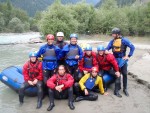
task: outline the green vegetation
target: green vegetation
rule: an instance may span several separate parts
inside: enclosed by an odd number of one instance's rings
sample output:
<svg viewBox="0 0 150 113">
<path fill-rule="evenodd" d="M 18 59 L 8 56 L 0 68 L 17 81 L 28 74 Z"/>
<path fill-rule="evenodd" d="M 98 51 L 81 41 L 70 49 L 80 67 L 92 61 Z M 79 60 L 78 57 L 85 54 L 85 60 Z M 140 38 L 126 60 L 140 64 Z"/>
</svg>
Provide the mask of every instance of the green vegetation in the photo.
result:
<svg viewBox="0 0 150 113">
<path fill-rule="evenodd" d="M 97 8 L 96 9 L 93 5 L 87 4 L 87 0 L 81 0 L 83 1 L 78 3 L 79 0 L 71 1 L 73 0 L 62 1 L 64 0 L 55 0 L 55 2 L 51 5 L 44 11 L 40 12 L 41 11 L 37 11 L 34 17 L 32 18 L 28 16 L 26 12 L 20 9 L 15 8 L 11 5 L 9 1 L 6 3 L 1 3 L 0 6 L 0 32 L 25 32 L 30 30 L 33 31 L 39 31 L 43 33 L 45 35 L 49 33 L 55 34 L 56 32 L 61 31 L 65 33 L 66 37 L 66 38 L 70 35 L 68 34 L 75 32 L 75 33 L 84 34 L 105 34 L 109 35 L 110 34 L 113 27 L 117 27 L 121 28 L 123 35 L 131 35 L 136 36 L 134 35 L 141 36 L 150 35 L 150 2 L 143 3 L 141 0 L 102 0 L 97 4 Z M 36 2 L 31 0 L 33 4 Z M 67 4 L 68 2 L 72 4 Z M 73 3 L 78 2 L 76 4 Z"/>
<path fill-rule="evenodd" d="M 30 30 L 29 17 L 26 12 L 20 9 L 17 9 L 13 7 L 9 1 L 6 3 L 4 3 L 0 4 L 0 32 L 19 32 L 19 33 L 28 31 Z"/>
<path fill-rule="evenodd" d="M 85 33 L 96 34 L 110 34 L 113 27 L 117 27 L 121 28 L 123 34 L 126 35 L 136 35 L 141 36 L 146 35 L 150 35 L 150 2 L 147 4 L 142 4 L 136 1 L 133 5 L 127 6 L 122 7 L 118 6 L 118 2 L 115 0 L 105 0 L 102 5 L 98 8 L 94 8 L 94 7 L 84 2 L 82 3 L 78 3 L 74 5 L 64 5 L 59 2 L 59 0 L 56 1 L 58 2 L 56 2 L 50 6 L 49 6 L 48 10 L 43 12 L 41 15 L 41 20 L 39 20 L 40 31 L 42 31 L 45 35 L 49 33 L 56 33 L 57 31 L 61 31 L 65 32 L 68 37 L 68 33 L 75 32 L 83 34 Z"/>
</svg>

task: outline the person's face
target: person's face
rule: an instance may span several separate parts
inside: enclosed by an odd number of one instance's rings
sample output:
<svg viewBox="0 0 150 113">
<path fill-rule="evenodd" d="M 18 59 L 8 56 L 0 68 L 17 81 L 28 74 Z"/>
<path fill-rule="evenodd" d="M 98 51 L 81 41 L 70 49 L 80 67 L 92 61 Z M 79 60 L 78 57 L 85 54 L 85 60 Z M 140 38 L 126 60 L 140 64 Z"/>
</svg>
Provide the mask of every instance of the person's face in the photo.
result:
<svg viewBox="0 0 150 113">
<path fill-rule="evenodd" d="M 120 36 L 117 34 L 112 34 L 113 39 L 114 38 L 118 38 Z"/>
<path fill-rule="evenodd" d="M 47 41 L 49 45 L 52 45 L 54 41 L 55 40 L 49 39 Z"/>
<path fill-rule="evenodd" d="M 70 39 L 70 43 L 74 45 L 77 43 L 77 39 L 74 37 Z"/>
<path fill-rule="evenodd" d="M 98 75 L 98 72 L 94 71 L 92 71 L 92 76 L 95 77 Z"/>
<path fill-rule="evenodd" d="M 104 53 L 104 51 L 98 51 L 98 54 L 102 56 Z"/>
<path fill-rule="evenodd" d="M 62 36 L 58 36 L 57 39 L 59 41 L 63 41 L 63 37 Z"/>
<path fill-rule="evenodd" d="M 92 51 L 85 51 L 85 54 L 89 56 L 91 56 Z"/>
<path fill-rule="evenodd" d="M 32 56 L 31 58 L 30 56 L 30 61 L 32 62 L 36 62 L 36 57 Z"/>
<path fill-rule="evenodd" d="M 64 75 L 65 74 L 65 70 L 63 66 L 60 66 L 58 69 L 58 74 L 60 75 Z"/>
</svg>

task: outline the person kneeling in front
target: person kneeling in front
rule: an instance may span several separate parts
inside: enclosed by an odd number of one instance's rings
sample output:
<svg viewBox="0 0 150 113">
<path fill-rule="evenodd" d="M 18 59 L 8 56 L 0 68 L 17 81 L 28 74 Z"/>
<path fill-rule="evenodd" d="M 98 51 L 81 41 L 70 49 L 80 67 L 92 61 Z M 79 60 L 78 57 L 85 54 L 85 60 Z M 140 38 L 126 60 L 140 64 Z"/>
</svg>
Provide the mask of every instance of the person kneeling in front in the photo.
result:
<svg viewBox="0 0 150 113">
<path fill-rule="evenodd" d="M 49 80 L 48 78 L 47 85 L 49 89 L 49 98 L 50 104 L 48 108 L 47 107 L 47 111 L 48 111 L 52 110 L 55 105 L 54 102 L 54 98 L 59 99 L 67 99 L 67 98 L 69 99 L 68 103 L 68 107 L 69 106 L 71 110 L 74 110 L 75 108 L 73 104 L 73 86 L 74 80 L 72 76 L 68 73 L 66 73 L 66 70 L 64 65 L 60 65 L 57 70 L 57 73 L 53 75 Z"/>
<path fill-rule="evenodd" d="M 97 67 L 92 67 L 92 69 L 91 73 L 85 74 L 81 79 L 79 82 L 80 83 L 75 83 L 74 85 L 75 91 L 77 98 L 74 100 L 77 102 L 83 100 L 88 100 L 93 101 L 98 99 L 98 95 L 93 92 L 97 91 L 97 87 L 98 87 L 101 94 L 104 95 L 108 95 L 108 93 L 106 92 L 104 92 L 103 83 L 102 79 L 99 75 L 98 77 L 98 72 L 99 72 Z"/>
</svg>

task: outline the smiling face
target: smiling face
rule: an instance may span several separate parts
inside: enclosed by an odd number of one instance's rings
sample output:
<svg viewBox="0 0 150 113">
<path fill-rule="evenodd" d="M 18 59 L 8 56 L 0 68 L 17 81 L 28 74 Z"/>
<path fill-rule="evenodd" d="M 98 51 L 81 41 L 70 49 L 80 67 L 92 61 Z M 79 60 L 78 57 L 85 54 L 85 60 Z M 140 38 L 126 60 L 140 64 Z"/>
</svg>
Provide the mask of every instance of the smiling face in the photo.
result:
<svg viewBox="0 0 150 113">
<path fill-rule="evenodd" d="M 86 55 L 91 56 L 92 52 L 93 51 L 87 51 L 86 49 L 85 53 Z"/>
<path fill-rule="evenodd" d="M 52 45 L 54 41 L 53 39 L 48 39 L 47 42 L 49 45 Z"/>
<path fill-rule="evenodd" d="M 116 34 L 112 34 L 112 37 L 115 39 L 119 37 L 121 35 Z"/>
<path fill-rule="evenodd" d="M 70 43 L 74 45 L 77 44 L 77 38 L 74 37 L 70 39 Z"/>
<path fill-rule="evenodd" d="M 30 59 L 31 62 L 36 62 L 36 57 L 35 56 L 31 56 Z"/>
<path fill-rule="evenodd" d="M 66 71 L 65 70 L 64 66 L 59 66 L 58 69 L 58 74 L 62 76 L 64 75 Z"/>
<path fill-rule="evenodd" d="M 102 51 L 98 51 L 98 54 L 102 56 L 103 54 L 104 56 L 104 51 L 100 50 Z"/>
<path fill-rule="evenodd" d="M 98 74 L 98 72 L 93 70 L 92 69 L 92 73 L 91 71 L 93 77 L 95 78 Z"/>
</svg>

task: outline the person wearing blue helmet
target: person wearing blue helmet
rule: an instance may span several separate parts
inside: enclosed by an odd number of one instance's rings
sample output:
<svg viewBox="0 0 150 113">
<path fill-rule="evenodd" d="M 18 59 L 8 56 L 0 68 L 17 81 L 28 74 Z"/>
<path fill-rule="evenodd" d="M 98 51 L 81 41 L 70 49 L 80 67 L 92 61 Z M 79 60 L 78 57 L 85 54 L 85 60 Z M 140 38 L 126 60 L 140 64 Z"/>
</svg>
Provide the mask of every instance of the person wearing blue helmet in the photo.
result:
<svg viewBox="0 0 150 113">
<path fill-rule="evenodd" d="M 42 63 L 37 60 L 37 53 L 35 52 L 30 52 L 29 55 L 30 60 L 25 63 L 23 67 L 23 71 L 24 81 L 25 81 L 21 86 L 19 90 L 19 100 L 21 105 L 22 105 L 24 101 L 23 102 L 24 98 L 24 93 L 25 89 L 29 88 L 30 87 L 36 86 L 38 89 L 38 96 L 37 109 L 39 109 L 42 105 L 43 91 L 43 87 L 42 89 L 43 84 L 42 79 L 43 81 L 42 68 Z"/>
<path fill-rule="evenodd" d="M 120 87 L 121 83 L 120 85 L 121 78 L 118 65 L 116 60 L 114 56 L 111 54 L 110 53 L 106 54 L 105 53 L 105 49 L 103 45 L 99 45 L 97 48 L 97 53 L 98 51 L 97 58 L 97 59 L 99 67 L 100 73 L 103 79 L 104 74 L 107 73 L 112 76 L 116 78 L 115 81 L 115 86 L 114 95 L 116 95 L 116 96 L 121 98 L 122 97 L 119 93 L 120 88 L 121 86 Z M 107 86 L 109 84 L 105 82 L 107 81 L 103 81 L 105 89 L 107 90 Z"/>
<path fill-rule="evenodd" d="M 126 96 L 129 96 L 129 94 L 127 90 L 127 60 L 129 60 L 129 59 L 133 54 L 135 49 L 134 45 L 130 42 L 128 38 L 123 37 L 121 34 L 121 30 L 118 28 L 113 28 L 112 31 L 112 35 L 113 39 L 111 40 L 106 48 L 108 50 L 112 49 L 112 51 L 114 55 L 117 60 L 119 65 L 121 66 L 120 69 L 123 76 L 123 91 Z M 128 54 L 125 52 L 127 52 L 127 48 L 128 46 L 130 50 Z M 123 63 L 122 64 L 123 59 L 125 63 Z M 122 60 L 120 60 L 121 58 Z"/>
<path fill-rule="evenodd" d="M 62 57 L 63 57 L 65 58 L 66 66 L 72 76 L 74 77 L 75 81 L 78 79 L 78 61 L 82 59 L 83 55 L 83 53 L 81 47 L 78 45 L 77 44 L 78 35 L 73 33 L 73 34 L 70 35 L 70 44 L 67 44 L 67 45 L 63 47 L 62 52 Z"/>
<path fill-rule="evenodd" d="M 93 67 L 98 67 L 98 64 L 96 58 L 96 54 L 93 50 L 92 52 L 92 46 L 90 45 L 86 45 L 85 49 L 84 50 L 84 54 L 82 59 L 80 60 L 78 65 L 80 73 L 79 72 L 79 76 L 78 74 L 79 79 L 84 75 L 90 72 L 91 72 L 92 67 L 95 66 Z"/>
</svg>

